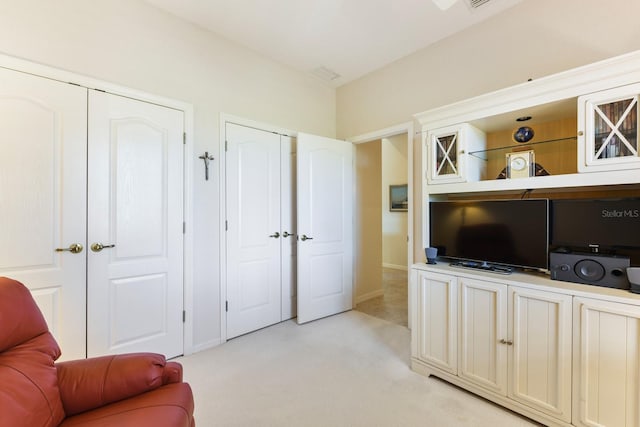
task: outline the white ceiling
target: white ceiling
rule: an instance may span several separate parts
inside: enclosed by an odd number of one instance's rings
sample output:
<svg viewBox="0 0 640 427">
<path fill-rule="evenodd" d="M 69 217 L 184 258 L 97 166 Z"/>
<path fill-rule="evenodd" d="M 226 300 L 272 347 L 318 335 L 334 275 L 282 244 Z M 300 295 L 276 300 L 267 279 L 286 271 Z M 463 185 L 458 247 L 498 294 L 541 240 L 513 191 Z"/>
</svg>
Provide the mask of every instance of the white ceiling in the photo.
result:
<svg viewBox="0 0 640 427">
<path fill-rule="evenodd" d="M 440 10 L 432 0 L 145 0 L 149 3 L 196 24 L 272 59 L 301 71 L 311 73 L 321 67 L 331 70 L 341 76 L 328 82 L 332 87 L 337 87 L 371 72 L 505 10 L 524 0 L 491 0 L 474 9 L 469 6 L 469 0 L 459 0 L 447 10 Z"/>
</svg>

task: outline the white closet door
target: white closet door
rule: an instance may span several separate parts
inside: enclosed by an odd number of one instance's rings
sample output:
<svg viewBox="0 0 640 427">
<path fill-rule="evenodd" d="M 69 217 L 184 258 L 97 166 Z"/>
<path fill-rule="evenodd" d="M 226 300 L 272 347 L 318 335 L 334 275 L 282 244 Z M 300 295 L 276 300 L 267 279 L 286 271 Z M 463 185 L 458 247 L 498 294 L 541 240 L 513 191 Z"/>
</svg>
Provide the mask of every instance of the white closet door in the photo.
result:
<svg viewBox="0 0 640 427">
<path fill-rule="evenodd" d="M 280 136 L 273 133 L 228 123 L 226 127 L 227 148 L 226 159 L 227 257 L 227 338 L 232 338 L 281 321 L 281 259 L 280 246 L 282 238 L 280 224 L 281 209 L 280 204 Z"/>
<path fill-rule="evenodd" d="M 353 250 L 353 147 L 351 143 L 307 134 L 299 134 L 297 141 L 297 163 L 298 257 L 298 323 L 303 323 L 348 310 L 352 308 Z"/>
<path fill-rule="evenodd" d="M 89 91 L 88 214 L 88 356 L 140 351 L 158 352 L 172 357 L 183 354 L 183 112 L 102 92 Z M 101 250 L 93 245 L 104 245 Z"/>
<path fill-rule="evenodd" d="M 0 225 L 0 275 L 21 281 L 29 288 L 62 349 L 64 359 L 84 358 L 86 354 L 85 339 L 86 252 L 56 251 L 77 244 L 86 247 L 86 89 L 68 84 L 0 68 Z"/>
<path fill-rule="evenodd" d="M 282 297 L 281 320 L 287 320 L 296 317 L 297 311 L 297 268 L 296 209 L 296 139 L 288 136 L 281 136 L 281 218 L 282 238 L 281 247 L 282 263 Z"/>
</svg>

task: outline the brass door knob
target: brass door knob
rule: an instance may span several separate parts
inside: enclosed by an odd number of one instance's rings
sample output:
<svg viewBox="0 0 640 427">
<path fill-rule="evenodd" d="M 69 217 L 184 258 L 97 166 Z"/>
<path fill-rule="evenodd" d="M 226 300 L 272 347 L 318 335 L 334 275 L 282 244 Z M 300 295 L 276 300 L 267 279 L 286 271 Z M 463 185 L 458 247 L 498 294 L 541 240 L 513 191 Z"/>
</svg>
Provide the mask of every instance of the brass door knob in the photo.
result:
<svg viewBox="0 0 640 427">
<path fill-rule="evenodd" d="M 78 243 L 73 243 L 67 248 L 56 248 L 55 251 L 57 252 L 61 252 L 68 251 L 75 254 L 80 253 L 83 251 L 83 245 Z"/>
<path fill-rule="evenodd" d="M 99 252 L 106 248 L 111 248 L 115 247 L 115 244 L 105 245 L 104 245 L 100 243 L 93 243 L 91 246 L 91 250 L 95 252 Z"/>
</svg>

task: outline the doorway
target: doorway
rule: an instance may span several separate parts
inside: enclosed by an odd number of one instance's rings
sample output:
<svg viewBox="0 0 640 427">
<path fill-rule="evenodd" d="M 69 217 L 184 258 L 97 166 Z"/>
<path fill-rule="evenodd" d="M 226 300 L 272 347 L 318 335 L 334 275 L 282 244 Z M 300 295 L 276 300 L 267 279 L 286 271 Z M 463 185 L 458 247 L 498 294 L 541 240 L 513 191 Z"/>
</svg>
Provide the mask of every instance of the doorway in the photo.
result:
<svg viewBox="0 0 640 427">
<path fill-rule="evenodd" d="M 356 144 L 356 255 L 355 259 L 356 269 L 354 306 L 356 310 L 405 326 L 409 326 L 408 268 L 413 262 L 413 232 L 412 173 L 413 151 L 411 123 L 352 139 Z"/>
<path fill-rule="evenodd" d="M 383 267 L 381 280 L 382 282 L 382 295 L 367 300 L 357 304 L 356 310 L 375 317 L 386 320 L 395 324 L 408 327 L 408 272 L 405 270 L 401 270 Z"/>
<path fill-rule="evenodd" d="M 297 316 L 297 323 L 304 323 L 352 309 L 353 245 L 353 143 L 297 132 L 283 132 L 271 126 L 229 116 L 223 118 L 225 149 L 221 154 L 223 204 L 221 252 L 224 256 L 222 263 L 222 329 L 223 341 Z"/>
</svg>

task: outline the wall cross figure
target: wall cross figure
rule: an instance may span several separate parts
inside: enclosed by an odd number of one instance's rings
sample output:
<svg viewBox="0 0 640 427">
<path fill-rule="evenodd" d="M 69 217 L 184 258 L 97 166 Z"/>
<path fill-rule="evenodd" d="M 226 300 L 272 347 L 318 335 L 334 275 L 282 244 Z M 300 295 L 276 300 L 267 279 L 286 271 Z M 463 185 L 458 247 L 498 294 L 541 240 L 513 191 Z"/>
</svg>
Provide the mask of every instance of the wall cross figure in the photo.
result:
<svg viewBox="0 0 640 427">
<path fill-rule="evenodd" d="M 209 176 L 209 162 L 215 158 L 211 155 L 209 155 L 208 151 L 204 151 L 206 152 L 198 158 L 203 160 L 205 165 L 205 180 L 207 180 L 208 182 Z"/>
</svg>

